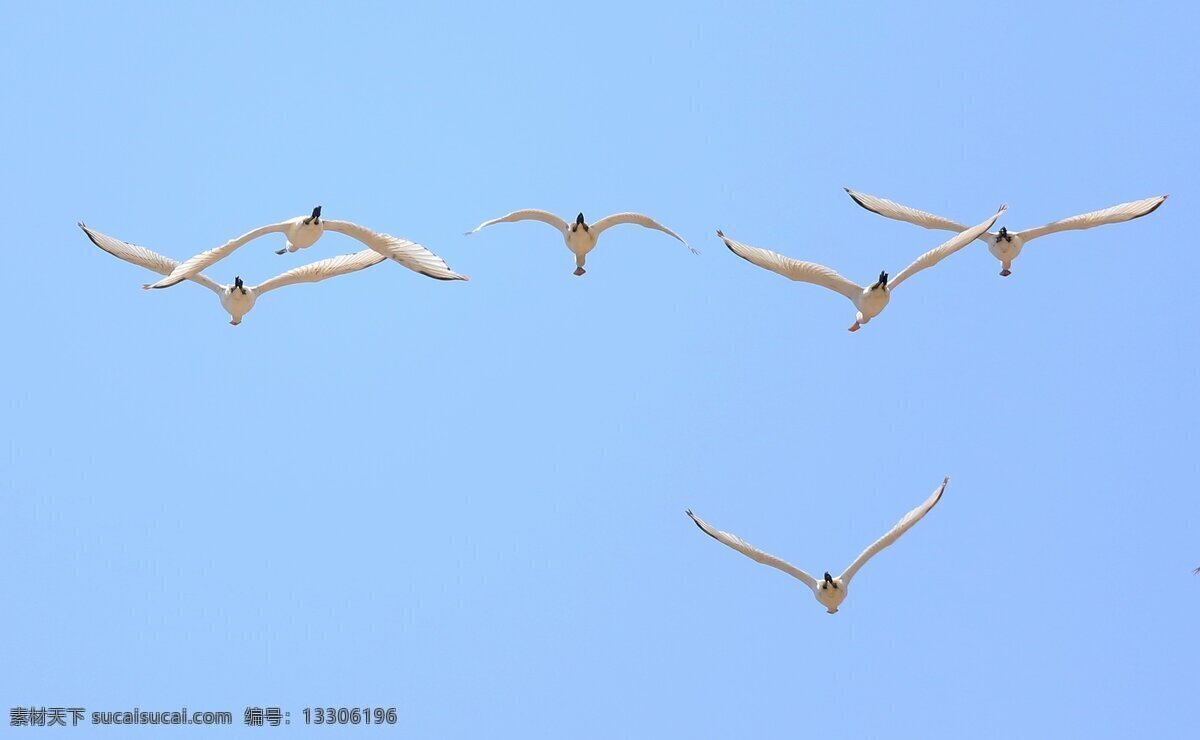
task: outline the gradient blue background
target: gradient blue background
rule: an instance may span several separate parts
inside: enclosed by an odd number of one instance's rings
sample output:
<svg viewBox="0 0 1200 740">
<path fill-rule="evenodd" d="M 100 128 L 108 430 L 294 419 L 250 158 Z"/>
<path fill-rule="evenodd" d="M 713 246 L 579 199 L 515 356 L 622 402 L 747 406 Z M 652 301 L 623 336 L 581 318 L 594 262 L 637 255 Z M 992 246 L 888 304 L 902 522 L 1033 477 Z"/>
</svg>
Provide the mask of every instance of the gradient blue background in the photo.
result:
<svg viewBox="0 0 1200 740">
<path fill-rule="evenodd" d="M 417 738 L 1010 737 L 1195 737 L 1200 598 L 1197 469 L 1196 195 L 1196 9 L 1180 4 L 865 6 L 717 3 L 413 7 L 295 3 L 190 6 L 5 3 L 0 69 L 5 265 L 0 569 L 0 705 L 27 705 L 232 710 L 238 728 L 101 729 L 109 737 L 350 736 L 377 731 L 298 727 L 303 706 L 397 706 L 399 736 Z M 236 329 L 204 289 L 138 290 L 148 274 L 94 249 L 75 221 L 181 259 L 259 225 L 305 213 L 319 202 L 327 215 L 422 241 L 473 281 L 446 285 L 389 264 L 349 277 L 272 293 Z M 756 269 L 727 253 L 712 231 L 832 266 L 856 281 L 902 266 L 949 235 L 884 220 L 853 205 L 844 185 L 975 223 L 1006 201 L 1013 229 L 1168 191 L 1173 198 L 1148 219 L 1034 242 L 1005 281 L 980 243 L 913 280 L 864 332 L 846 333 L 854 311 L 840 296 Z M 839 571 L 947 475 L 953 479 L 939 508 L 860 573 L 840 614 L 829 617 L 801 585 L 706 539 L 683 514 L 685 507 L 806 569 Z M 649 212 L 703 250 L 698 258 L 664 235 L 628 226 L 607 233 L 580 280 L 559 237 L 543 224 L 506 224 L 463 238 L 476 223 L 527 206 L 596 218 L 622 209 Z M 293 266 L 360 247 L 333 233 L 300 255 L 273 256 L 283 238 L 262 239 L 210 270 L 214 279 L 259 281 Z M 289 730 L 241 728 L 247 704 L 290 710 Z"/>
</svg>

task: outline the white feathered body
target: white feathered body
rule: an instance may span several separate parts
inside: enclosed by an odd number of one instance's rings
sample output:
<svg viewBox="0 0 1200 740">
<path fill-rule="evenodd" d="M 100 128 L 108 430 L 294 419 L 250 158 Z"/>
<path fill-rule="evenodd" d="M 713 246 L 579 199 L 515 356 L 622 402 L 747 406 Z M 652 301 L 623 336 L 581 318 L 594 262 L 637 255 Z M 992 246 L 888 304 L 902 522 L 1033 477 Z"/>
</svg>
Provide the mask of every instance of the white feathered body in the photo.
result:
<svg viewBox="0 0 1200 740">
<path fill-rule="evenodd" d="M 565 241 L 569 249 L 576 255 L 581 257 L 585 256 L 596 247 L 597 237 L 591 230 L 586 229 L 581 226 L 575 226 L 574 229 L 568 228 L 564 234 Z"/>
<path fill-rule="evenodd" d="M 841 604 L 845 600 L 847 593 L 847 587 L 840 577 L 832 580 L 836 587 L 835 587 L 823 580 L 819 582 L 816 588 L 814 588 L 814 594 L 819 603 L 826 607 L 828 613 L 836 613 Z"/>
<path fill-rule="evenodd" d="M 1024 244 L 1019 234 L 1008 231 L 1007 239 L 1001 237 L 995 233 L 989 233 L 984 236 L 990 253 L 999 260 L 1006 263 L 1010 262 L 1018 256 Z"/>
<path fill-rule="evenodd" d="M 239 288 L 232 286 L 226 286 L 219 298 L 223 307 L 231 316 L 233 325 L 240 324 L 243 317 L 253 308 L 256 298 L 254 291 L 249 287 Z"/>
<path fill-rule="evenodd" d="M 890 292 L 885 288 L 868 287 L 864 289 L 860 297 L 854 301 L 858 312 L 856 319 L 860 324 L 865 324 L 884 310 L 890 299 Z"/>
<path fill-rule="evenodd" d="M 286 250 L 291 253 L 309 247 L 316 243 L 324 233 L 324 224 L 321 220 L 308 217 L 298 217 L 290 220 L 285 232 L 287 237 Z"/>
</svg>

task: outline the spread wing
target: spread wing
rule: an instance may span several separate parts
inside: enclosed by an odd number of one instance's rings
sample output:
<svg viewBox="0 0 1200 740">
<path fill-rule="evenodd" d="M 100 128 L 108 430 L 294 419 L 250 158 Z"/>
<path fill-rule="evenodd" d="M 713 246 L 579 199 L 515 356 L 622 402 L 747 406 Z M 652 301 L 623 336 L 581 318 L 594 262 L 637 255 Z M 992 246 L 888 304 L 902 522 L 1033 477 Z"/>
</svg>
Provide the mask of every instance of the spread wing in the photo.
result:
<svg viewBox="0 0 1200 740">
<path fill-rule="evenodd" d="M 283 222 L 261 227 L 240 236 L 220 246 L 193 256 L 178 266 L 165 278 L 155 283 L 142 286 L 147 289 L 157 289 L 170 287 L 199 273 L 216 262 L 222 259 L 243 245 L 254 239 L 269 233 L 285 231 L 289 223 Z"/>
<path fill-rule="evenodd" d="M 79 226 L 96 246 L 114 256 L 125 261 L 142 267 L 162 275 L 170 274 L 178 265 L 176 261 L 146 248 L 121 241 L 88 228 L 82 222 Z M 187 278 L 219 294 L 223 293 L 223 287 L 203 274 L 197 274 Z"/>
<path fill-rule="evenodd" d="M 341 233 L 356 239 L 386 258 L 390 258 L 404 266 L 428 277 L 440 280 L 469 280 L 467 276 L 455 273 L 442 258 L 423 246 L 414 242 L 371 230 L 349 222 L 324 220 L 325 229 Z"/>
<path fill-rule="evenodd" d="M 685 244 L 694 254 L 698 254 L 697 250 L 688 245 L 686 241 L 676 233 L 647 216 L 637 213 L 628 212 L 611 215 L 603 218 L 590 225 L 590 229 L 598 239 L 599 234 L 611 227 L 620 224 L 633 224 L 660 231 L 669 235 Z"/>
<path fill-rule="evenodd" d="M 1147 215 L 1161 206 L 1169 196 L 1163 195 L 1141 200 L 1124 203 L 1104 209 L 1091 212 L 1054 222 L 1041 227 L 1018 232 L 1018 236 L 1025 242 L 1047 234 L 1069 230 L 1081 230 L 1103 225 L 1128 221 Z"/>
<path fill-rule="evenodd" d="M 851 198 L 859 205 L 865 209 L 885 217 L 914 224 L 929 229 L 952 231 L 958 233 L 967 229 L 968 227 L 946 218 L 922 211 L 885 199 L 844 188 Z"/>
<path fill-rule="evenodd" d="M 314 262 L 288 271 L 253 287 L 255 294 L 261 294 L 284 286 L 301 283 L 317 282 L 333 277 L 358 271 L 383 262 L 388 257 L 370 249 L 344 255 Z"/>
<path fill-rule="evenodd" d="M 889 290 L 893 290 L 908 278 L 915 274 L 936 264 L 946 257 L 958 251 L 985 233 L 1006 210 L 1008 206 L 1004 205 L 990 218 L 970 228 L 963 231 L 938 247 L 923 254 L 891 280 L 888 285 Z"/>
<path fill-rule="evenodd" d="M 741 243 L 727 237 L 718 229 L 717 234 L 734 254 L 760 267 L 780 274 L 793 280 L 817 284 L 835 291 L 856 302 L 864 289 L 831 269 L 814 263 L 795 260 L 773 252 Z"/>
<path fill-rule="evenodd" d="M 471 235 L 488 226 L 499 223 L 529 220 L 539 221 L 551 225 L 561 233 L 565 235 L 570 226 L 564 220 L 554 214 L 542 210 L 532 209 L 513 211 L 502 217 L 484 222 L 465 234 Z"/>
<path fill-rule="evenodd" d="M 718 541 L 738 551 L 757 562 L 776 568 L 798 579 L 814 590 L 817 586 L 817 581 L 811 576 L 802 570 L 774 556 L 757 549 L 730 533 L 714 529 L 708 524 L 690 511 L 686 510 L 687 514 L 697 525 L 704 532 Z"/>
<path fill-rule="evenodd" d="M 904 516 L 890 531 L 867 548 L 858 557 L 840 576 L 843 583 L 848 584 L 861 567 L 872 557 L 882 550 L 891 545 L 928 513 L 939 501 L 948 483 L 948 476 L 927 500 Z"/>
</svg>

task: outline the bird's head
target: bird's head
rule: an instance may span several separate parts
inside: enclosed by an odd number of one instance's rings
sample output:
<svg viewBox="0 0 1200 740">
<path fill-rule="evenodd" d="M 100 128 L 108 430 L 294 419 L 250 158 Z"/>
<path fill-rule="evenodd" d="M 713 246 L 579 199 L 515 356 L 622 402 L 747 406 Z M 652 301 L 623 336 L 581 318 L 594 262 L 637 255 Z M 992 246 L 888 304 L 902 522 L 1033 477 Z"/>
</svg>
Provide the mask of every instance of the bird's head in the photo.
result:
<svg viewBox="0 0 1200 740">
<path fill-rule="evenodd" d="M 886 271 L 881 271 L 877 282 L 871 286 L 871 290 L 887 290 L 888 275 Z"/>
<path fill-rule="evenodd" d="M 1006 227 L 1000 227 L 997 238 L 997 242 L 1001 241 L 1012 242 L 1012 237 L 1008 232 Z"/>
<path fill-rule="evenodd" d="M 833 614 L 837 612 L 839 607 L 846 595 L 846 589 L 840 578 L 834 579 L 829 572 L 824 572 L 823 580 L 818 583 L 815 595 L 818 601 L 826 607 L 828 613 Z"/>
<path fill-rule="evenodd" d="M 240 291 L 243 295 L 247 294 L 247 289 L 245 288 L 243 280 L 238 275 L 235 279 L 233 289 L 235 291 Z"/>
<path fill-rule="evenodd" d="M 303 219 L 302 223 L 305 225 L 319 225 L 322 208 L 319 204 L 318 206 L 314 207 L 311 213 L 310 217 Z"/>
<path fill-rule="evenodd" d="M 584 218 L 584 214 L 580 212 L 571 228 L 572 232 L 578 231 L 576 229 L 582 228 L 585 232 L 589 231 L 589 227 Z"/>
</svg>

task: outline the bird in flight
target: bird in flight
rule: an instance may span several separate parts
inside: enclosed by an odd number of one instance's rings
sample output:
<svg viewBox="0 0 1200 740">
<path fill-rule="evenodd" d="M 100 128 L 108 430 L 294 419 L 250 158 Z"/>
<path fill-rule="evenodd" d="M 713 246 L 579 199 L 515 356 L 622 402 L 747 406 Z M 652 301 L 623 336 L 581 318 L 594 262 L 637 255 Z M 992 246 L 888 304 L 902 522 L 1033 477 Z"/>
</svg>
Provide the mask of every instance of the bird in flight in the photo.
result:
<svg viewBox="0 0 1200 740">
<path fill-rule="evenodd" d="M 669 235 L 680 241 L 694 254 L 699 254 L 685 240 L 673 231 L 647 216 L 636 213 L 620 213 L 608 216 L 589 225 L 585 220 L 583 213 L 579 213 L 574 222 L 570 224 L 556 215 L 543 210 L 527 209 L 512 212 L 504 216 L 484 222 L 465 234 L 471 235 L 486 227 L 499 223 L 533 220 L 549 224 L 561 233 L 567 246 L 575 256 L 576 268 L 573 274 L 579 276 L 585 274 L 586 257 L 595 247 L 600 234 L 611 227 L 620 224 L 633 224 L 660 231 Z"/>
<path fill-rule="evenodd" d="M 830 268 L 815 263 L 796 260 L 771 251 L 747 245 L 727 237 L 718 229 L 717 234 L 733 253 L 758 266 L 794 280 L 823 286 L 841 294 L 853 302 L 857 310 L 856 319 L 848 331 L 855 332 L 881 312 L 889 304 L 891 291 L 913 275 L 936 264 L 948 256 L 958 251 L 987 231 L 1008 206 L 1001 206 L 995 215 L 975 226 L 966 229 L 941 245 L 923 254 L 890 281 L 887 271 L 881 272 L 877 281 L 868 286 L 861 286 L 845 278 Z"/>
<path fill-rule="evenodd" d="M 895 542 L 918 522 L 939 502 L 948 483 L 948 476 L 928 499 L 904 516 L 889 532 L 865 549 L 843 573 L 835 578 L 827 571 L 819 581 L 804 571 L 779 558 L 758 549 L 730 533 L 717 530 L 694 514 L 689 508 L 686 512 L 701 530 L 718 541 L 758 562 L 778 569 L 800 580 L 811 589 L 818 602 L 825 606 L 829 614 L 835 614 L 846 597 L 849 584 L 857 572 L 875 555 Z"/>
<path fill-rule="evenodd" d="M 1001 276 L 1008 277 L 1011 273 L 1011 265 L 1026 244 L 1033 239 L 1049 234 L 1069 230 L 1080 230 L 1132 220 L 1153 213 L 1169 196 L 1163 195 L 1137 201 L 1133 201 L 1057 221 L 1040 227 L 1011 233 L 1006 227 L 1001 227 L 997 233 L 988 232 L 978 237 L 986 243 L 991 254 L 1002 262 Z M 914 224 L 925 228 L 961 232 L 965 227 L 951 220 L 884 199 L 847 189 L 846 191 L 855 202 L 865 209 L 889 218 Z"/>
<path fill-rule="evenodd" d="M 269 233 L 284 233 L 287 238 L 286 246 L 275 254 L 284 254 L 306 248 L 316 243 L 327 229 L 352 237 L 378 253 L 428 277 L 441 280 L 469 280 L 467 276 L 457 274 L 438 256 L 423 246 L 408 240 L 377 232 L 349 222 L 321 219 L 321 206 L 316 206 L 310 216 L 301 216 L 282 222 L 261 227 L 240 236 L 220 246 L 198 254 L 180 264 L 163 279 L 151 284 L 143 285 L 144 289 L 159 289 L 173 286 L 198 274 L 252 240 Z"/>
<path fill-rule="evenodd" d="M 252 309 L 257 299 L 271 290 L 298 283 L 317 282 L 333 277 L 358 271 L 380 263 L 387 257 L 367 248 L 359 252 L 321 260 L 293 269 L 257 285 L 247 286 L 239 275 L 232 284 L 225 285 L 217 283 L 202 273 L 197 273 L 185 279 L 212 290 L 219 298 L 221 305 L 231 317 L 230 325 L 239 325 L 244 315 Z M 176 261 L 143 247 L 127 243 L 93 230 L 80 223 L 80 227 L 97 247 L 120 259 L 163 275 L 171 274 L 179 265 Z"/>
</svg>

